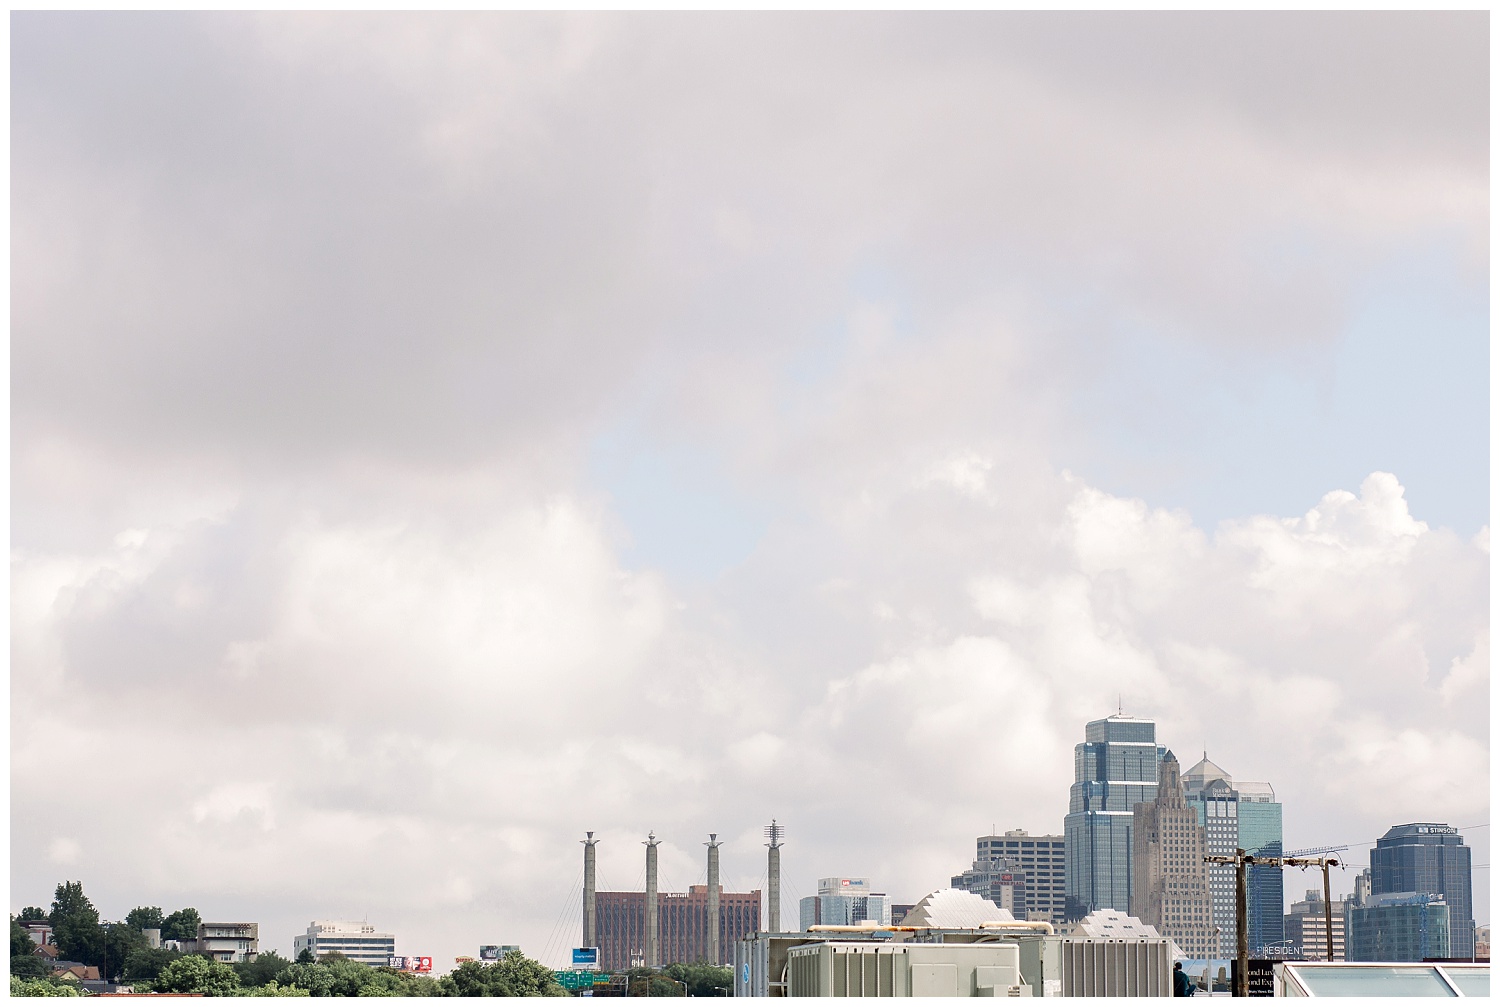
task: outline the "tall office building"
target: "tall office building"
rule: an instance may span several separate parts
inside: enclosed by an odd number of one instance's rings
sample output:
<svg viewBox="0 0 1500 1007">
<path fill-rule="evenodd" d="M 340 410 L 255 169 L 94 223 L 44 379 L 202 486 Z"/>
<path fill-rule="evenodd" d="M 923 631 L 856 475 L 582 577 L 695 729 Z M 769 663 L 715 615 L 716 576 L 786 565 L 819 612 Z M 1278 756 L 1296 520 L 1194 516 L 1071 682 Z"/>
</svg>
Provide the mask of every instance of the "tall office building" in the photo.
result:
<svg viewBox="0 0 1500 1007">
<path fill-rule="evenodd" d="M 1135 806 L 1133 828 L 1134 859 L 1131 915 L 1154 927 L 1160 935 L 1174 940 L 1188 959 L 1215 958 L 1218 942 L 1209 889 L 1208 864 L 1204 863 L 1206 836 L 1195 809 L 1185 801 L 1179 763 L 1169 750 L 1160 762 L 1157 796 L 1152 803 Z"/>
<path fill-rule="evenodd" d="M 1061 925 L 1065 918 L 1066 880 L 1065 840 L 1061 835 L 1030 836 L 1025 830 L 1009 830 L 1002 836 L 980 836 L 976 842 L 976 858 L 971 869 L 951 878 L 951 886 L 981 896 L 1010 911 L 1017 920 L 1038 919 Z"/>
<path fill-rule="evenodd" d="M 1183 775 L 1186 801 L 1195 808 L 1205 828 L 1209 854 L 1232 855 L 1237 848 L 1258 856 L 1279 856 L 1283 854 L 1282 809 L 1269 783 L 1236 782 L 1222 769 L 1210 761 L 1205 757 Z M 1254 865 L 1247 870 L 1247 924 L 1251 955 L 1258 955 L 1261 949 L 1284 942 L 1284 892 L 1281 868 Z M 1214 922 L 1220 932 L 1218 957 L 1233 958 L 1236 953 L 1235 871 L 1232 865 L 1210 867 L 1210 889 L 1214 904 Z"/>
<path fill-rule="evenodd" d="M 870 891 L 869 879 L 837 877 L 819 879 L 817 894 L 799 900 L 799 917 L 800 929 L 805 931 L 814 925 L 853 925 L 869 920 L 882 925 L 891 925 L 891 899 L 885 894 Z"/>
<path fill-rule="evenodd" d="M 1085 741 L 1075 747 L 1075 781 L 1070 789 L 1069 811 L 1064 822 L 1067 916 L 1075 920 L 1096 909 L 1111 908 L 1129 913 L 1133 863 L 1133 818 L 1135 805 L 1155 801 L 1161 750 L 1157 747 L 1154 721 L 1118 715 L 1087 723 Z"/>
<path fill-rule="evenodd" d="M 1455 827 L 1436 823 L 1413 823 L 1392 827 L 1371 851 L 1371 895 L 1374 900 L 1388 893 L 1429 893 L 1440 896 L 1449 908 L 1451 955 L 1457 958 L 1474 957 L 1474 922 L 1472 916 L 1472 870 L 1471 849 L 1466 846 Z"/>
</svg>

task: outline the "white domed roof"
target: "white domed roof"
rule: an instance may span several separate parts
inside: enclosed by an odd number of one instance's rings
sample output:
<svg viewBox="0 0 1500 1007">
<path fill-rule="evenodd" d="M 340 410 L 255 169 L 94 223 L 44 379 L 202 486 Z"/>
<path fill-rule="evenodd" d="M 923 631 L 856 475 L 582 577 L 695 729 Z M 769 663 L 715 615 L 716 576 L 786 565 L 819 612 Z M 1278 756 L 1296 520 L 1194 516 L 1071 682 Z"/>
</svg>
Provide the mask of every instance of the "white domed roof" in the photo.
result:
<svg viewBox="0 0 1500 1007">
<path fill-rule="evenodd" d="M 948 888 L 935 891 L 921 899 L 902 920 L 902 926 L 920 926 L 948 929 L 968 929 L 977 928 L 984 923 L 998 921 L 1013 921 L 1013 915 L 989 900 L 963 890 Z"/>
</svg>

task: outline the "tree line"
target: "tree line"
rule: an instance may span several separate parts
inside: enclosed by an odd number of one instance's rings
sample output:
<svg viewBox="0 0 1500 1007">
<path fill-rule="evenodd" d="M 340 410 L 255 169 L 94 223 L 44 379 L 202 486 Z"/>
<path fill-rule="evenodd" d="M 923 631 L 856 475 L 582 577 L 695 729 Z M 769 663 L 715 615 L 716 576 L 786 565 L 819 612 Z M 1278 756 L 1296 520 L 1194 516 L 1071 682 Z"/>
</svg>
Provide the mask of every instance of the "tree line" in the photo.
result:
<svg viewBox="0 0 1500 1007">
<path fill-rule="evenodd" d="M 143 931 L 160 928 L 162 940 L 196 940 L 200 917 L 192 907 L 166 914 L 158 907 L 136 907 L 119 923 L 103 923 L 78 881 L 58 884 L 50 911 L 30 906 L 11 918 L 11 995 L 54 996 L 82 995 L 77 983 L 50 977 L 50 967 L 39 955 L 23 924 L 34 922 L 50 923 L 61 959 L 99 967 L 101 978 L 130 984 L 138 992 L 187 993 L 222 996 L 567 996 L 569 992 L 557 983 L 553 971 L 514 950 L 495 963 L 466 962 L 441 979 L 366 965 L 333 953 L 316 960 L 306 949 L 293 962 L 272 951 L 261 952 L 255 961 L 228 963 L 164 948 L 152 948 Z"/>
</svg>

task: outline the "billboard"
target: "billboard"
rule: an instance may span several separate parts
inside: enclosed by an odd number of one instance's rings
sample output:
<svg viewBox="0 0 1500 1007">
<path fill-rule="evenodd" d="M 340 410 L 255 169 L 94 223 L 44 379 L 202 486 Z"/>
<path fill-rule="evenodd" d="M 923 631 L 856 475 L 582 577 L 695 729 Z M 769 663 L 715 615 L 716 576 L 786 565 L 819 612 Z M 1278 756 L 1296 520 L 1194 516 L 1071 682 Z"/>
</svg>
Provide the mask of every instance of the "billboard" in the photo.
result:
<svg viewBox="0 0 1500 1007">
<path fill-rule="evenodd" d="M 575 968 L 581 966 L 598 966 L 598 948 L 594 947 L 572 948 L 572 963 Z"/>
<path fill-rule="evenodd" d="M 521 948 L 517 945 L 486 945 L 479 948 L 479 957 L 481 961 L 498 961 L 507 953 L 511 951 L 520 952 Z"/>
<path fill-rule="evenodd" d="M 432 968 L 432 958 L 428 956 L 389 956 L 387 967 L 404 971 L 419 972 L 430 972 Z"/>
</svg>

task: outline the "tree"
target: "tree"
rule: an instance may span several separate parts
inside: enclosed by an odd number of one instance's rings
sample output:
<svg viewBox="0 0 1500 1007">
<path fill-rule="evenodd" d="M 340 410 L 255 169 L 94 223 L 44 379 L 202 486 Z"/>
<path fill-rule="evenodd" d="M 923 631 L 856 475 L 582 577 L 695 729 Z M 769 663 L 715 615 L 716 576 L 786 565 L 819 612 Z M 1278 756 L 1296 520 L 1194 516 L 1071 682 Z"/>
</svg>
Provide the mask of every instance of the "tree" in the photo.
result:
<svg viewBox="0 0 1500 1007">
<path fill-rule="evenodd" d="M 697 997 L 728 996 L 732 993 L 733 973 L 732 968 L 716 966 L 704 960 L 689 964 L 674 964 L 666 966 L 662 971 L 662 975 L 686 983 L 687 987 L 687 995 Z"/>
<path fill-rule="evenodd" d="M 81 987 L 76 983 L 51 978 L 27 979 L 12 976 L 10 990 L 11 997 L 66 996 L 84 996 Z"/>
<path fill-rule="evenodd" d="M 123 973 L 125 980 L 155 980 L 167 965 L 183 956 L 180 952 L 165 948 L 138 947 L 126 957 Z"/>
<path fill-rule="evenodd" d="M 162 940 L 196 940 L 201 919 L 196 908 L 184 908 L 170 914 L 161 921 Z"/>
<path fill-rule="evenodd" d="M 124 922 L 135 929 L 143 931 L 149 929 L 161 929 L 164 921 L 163 910 L 159 907 L 137 907 L 127 914 Z"/>
<path fill-rule="evenodd" d="M 16 919 L 20 924 L 49 922 L 49 916 L 46 910 L 36 907 L 24 907 Z"/>
<path fill-rule="evenodd" d="M 172 993 L 198 993 L 208 996 L 231 996 L 236 994 L 240 986 L 238 977 L 233 968 L 223 962 L 213 961 L 198 955 L 185 955 L 166 966 L 152 985 L 154 991 Z"/>
<path fill-rule="evenodd" d="M 665 970 L 659 972 L 647 966 L 628 970 L 628 996 L 681 997 L 688 995 L 683 980 L 670 978 Z"/>
<path fill-rule="evenodd" d="M 98 963 L 101 969 L 101 975 L 107 979 L 118 979 L 122 974 L 130 957 L 137 952 L 150 949 L 146 939 L 140 930 L 125 924 L 113 924 L 102 928 L 100 943 L 100 958 Z"/>
<path fill-rule="evenodd" d="M 448 996 L 566 996 L 571 995 L 557 981 L 551 969 L 513 950 L 498 961 L 488 965 L 470 961 L 463 963 L 441 980 L 440 985 Z"/>
<path fill-rule="evenodd" d="M 70 882 L 66 881 L 57 885 L 48 920 L 55 927 L 66 919 L 86 917 L 97 923 L 98 919 L 98 912 L 83 892 L 81 882 Z"/>
<path fill-rule="evenodd" d="M 292 963 L 273 950 L 259 953 L 255 961 L 245 961 L 233 963 L 233 967 L 239 976 L 242 987 L 249 988 L 257 988 L 275 981 L 277 975 Z"/>
<path fill-rule="evenodd" d="M 98 913 L 84 893 L 80 882 L 65 881 L 57 886 L 49 918 L 54 931 L 55 943 L 64 957 L 87 964 L 99 965 L 104 953 L 103 932 L 99 926 Z"/>
<path fill-rule="evenodd" d="M 10 954 L 13 960 L 19 956 L 32 957 L 37 946 L 24 927 L 13 917 L 11 921 Z"/>
<path fill-rule="evenodd" d="M 304 947 L 297 955 L 295 961 L 296 964 L 313 964 L 316 960 L 315 956 L 309 948 Z"/>
<path fill-rule="evenodd" d="M 47 976 L 51 970 L 49 964 L 35 954 L 26 954 L 18 956 L 14 955 L 10 958 L 10 974 L 15 977 L 28 978 L 39 978 Z"/>
</svg>

